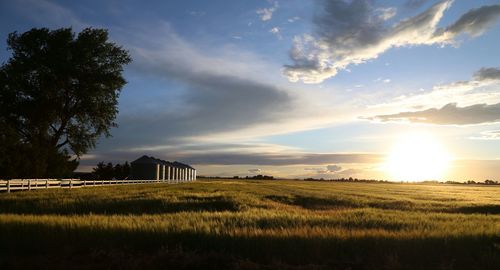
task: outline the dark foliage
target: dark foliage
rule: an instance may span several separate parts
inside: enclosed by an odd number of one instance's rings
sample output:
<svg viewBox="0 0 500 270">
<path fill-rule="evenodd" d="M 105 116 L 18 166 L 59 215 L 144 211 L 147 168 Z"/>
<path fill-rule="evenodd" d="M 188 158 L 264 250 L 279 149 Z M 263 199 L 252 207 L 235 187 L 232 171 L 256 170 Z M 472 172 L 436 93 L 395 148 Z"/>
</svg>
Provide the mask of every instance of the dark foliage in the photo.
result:
<svg viewBox="0 0 500 270">
<path fill-rule="evenodd" d="M 130 166 L 128 162 L 126 162 L 123 164 L 116 164 L 114 167 L 111 162 L 106 164 L 103 162 L 99 162 L 95 168 L 93 168 L 93 174 L 95 179 L 103 180 L 120 179 L 118 180 L 127 179 L 130 174 Z"/>
<path fill-rule="evenodd" d="M 101 135 L 110 136 L 110 128 L 117 125 L 113 122 L 118 112 L 117 107 L 119 92 L 126 82 L 122 76 L 123 66 L 131 61 L 128 52 L 108 40 L 107 30 L 87 28 L 75 36 L 71 28 L 63 28 L 52 31 L 46 28 L 34 29 L 21 34 L 16 32 L 10 33 L 7 40 L 8 48 L 12 53 L 11 58 L 0 67 L 0 178 L 27 177 L 68 177 L 77 166 L 79 157 L 95 146 L 97 140 Z"/>
<path fill-rule="evenodd" d="M 245 179 L 262 180 L 274 180 L 274 177 L 273 176 L 263 175 L 257 175 L 253 176 L 246 176 Z"/>
</svg>

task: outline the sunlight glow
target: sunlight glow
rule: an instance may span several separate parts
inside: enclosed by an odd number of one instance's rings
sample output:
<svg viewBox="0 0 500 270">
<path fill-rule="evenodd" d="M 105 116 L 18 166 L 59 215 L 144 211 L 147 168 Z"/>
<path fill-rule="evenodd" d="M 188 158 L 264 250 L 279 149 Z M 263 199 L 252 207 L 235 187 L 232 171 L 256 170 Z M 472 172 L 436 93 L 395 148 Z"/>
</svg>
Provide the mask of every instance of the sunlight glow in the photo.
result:
<svg viewBox="0 0 500 270">
<path fill-rule="evenodd" d="M 425 133 L 416 133 L 403 136 L 393 147 L 384 165 L 384 169 L 390 176 L 392 180 L 406 181 L 441 180 L 449 166 L 451 159 L 450 155 L 443 146 L 443 145 L 430 135 Z"/>
</svg>

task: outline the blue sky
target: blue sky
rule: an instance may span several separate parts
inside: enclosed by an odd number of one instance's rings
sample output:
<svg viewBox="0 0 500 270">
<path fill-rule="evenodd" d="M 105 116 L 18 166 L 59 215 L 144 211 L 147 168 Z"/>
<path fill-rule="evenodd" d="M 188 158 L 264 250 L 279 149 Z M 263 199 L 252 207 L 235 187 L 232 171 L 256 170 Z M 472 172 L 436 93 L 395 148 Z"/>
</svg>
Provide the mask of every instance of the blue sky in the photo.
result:
<svg viewBox="0 0 500 270">
<path fill-rule="evenodd" d="M 460 0 L 450 1 L 413 0 L 403 1 L 326 0 L 250 1 L 74 1 L 21 0 L 17 1 L 0 1 L 0 40 L 6 41 L 8 33 L 26 31 L 34 27 L 72 27 L 77 32 L 86 27 L 109 29 L 110 38 L 131 52 L 133 61 L 125 70 L 126 85 L 120 95 L 118 127 L 112 130 L 113 137 L 100 140 L 97 148 L 82 157 L 80 170 L 89 170 L 99 161 L 128 162 L 144 154 L 191 163 L 197 167 L 202 175 L 246 175 L 259 173 L 285 177 L 325 177 L 392 178 L 383 165 L 397 142 L 409 134 L 427 134 L 450 154 L 452 161 L 443 178 L 456 180 L 500 178 L 500 174 L 492 164 L 500 164 L 500 55 L 497 48 L 500 43 L 500 0 L 473 1 Z M 0 60 L 7 61 L 10 52 L 1 49 Z"/>
</svg>

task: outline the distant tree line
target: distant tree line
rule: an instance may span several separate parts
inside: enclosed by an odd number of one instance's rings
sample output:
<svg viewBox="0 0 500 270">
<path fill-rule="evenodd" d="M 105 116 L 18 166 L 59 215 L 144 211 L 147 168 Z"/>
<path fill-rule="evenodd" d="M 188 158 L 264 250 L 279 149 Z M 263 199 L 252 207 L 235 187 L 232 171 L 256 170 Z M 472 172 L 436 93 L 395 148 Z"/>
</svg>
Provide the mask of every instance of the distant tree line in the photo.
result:
<svg viewBox="0 0 500 270">
<path fill-rule="evenodd" d="M 446 184 L 469 185 L 500 185 L 500 182 L 498 181 L 491 180 L 487 179 L 482 182 L 479 181 L 469 180 L 465 182 L 451 181 L 446 181 L 442 182 L 434 180 L 420 181 L 415 183 L 439 184 Z M 342 182 L 364 182 L 387 183 L 398 183 L 400 182 L 384 180 L 370 179 L 361 179 L 349 177 L 349 178 L 330 179 L 318 178 L 306 178 L 302 180 L 307 181 L 321 181 Z"/>
<path fill-rule="evenodd" d="M 278 179 L 273 176 L 265 175 L 246 176 L 234 176 L 230 177 L 220 176 L 204 176 L 200 175 L 202 176 L 197 176 L 197 178 L 214 179 L 235 179 L 254 180 L 276 180 Z"/>
<path fill-rule="evenodd" d="M 302 180 L 307 181 L 327 181 L 346 182 L 387 182 L 391 182 L 387 180 L 368 179 L 361 179 L 350 177 L 348 178 L 329 179 L 319 178 L 306 178 Z"/>
<path fill-rule="evenodd" d="M 237 176 L 234 176 L 233 179 L 243 179 L 260 180 L 273 180 L 275 179 L 273 176 L 263 175 L 258 174 L 260 175 L 250 176 L 241 177 Z"/>
<path fill-rule="evenodd" d="M 131 168 L 128 162 L 126 162 L 123 164 L 119 164 L 113 165 L 110 161 L 109 163 L 99 162 L 95 168 L 93 168 L 92 175 L 93 179 L 101 180 L 105 180 L 118 179 L 118 180 L 127 179 L 130 174 L 130 168 Z"/>
</svg>

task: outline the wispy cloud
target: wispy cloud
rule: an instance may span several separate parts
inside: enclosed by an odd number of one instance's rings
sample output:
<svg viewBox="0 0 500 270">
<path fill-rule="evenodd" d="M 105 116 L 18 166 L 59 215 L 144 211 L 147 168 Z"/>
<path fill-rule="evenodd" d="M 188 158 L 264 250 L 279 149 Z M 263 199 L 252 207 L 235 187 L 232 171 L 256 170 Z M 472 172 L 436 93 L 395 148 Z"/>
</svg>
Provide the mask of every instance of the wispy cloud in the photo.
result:
<svg viewBox="0 0 500 270">
<path fill-rule="evenodd" d="M 298 152 L 294 153 L 284 153 L 280 154 L 270 153 L 220 153 L 215 152 L 211 153 L 182 156 L 182 159 L 194 164 L 209 165 L 235 165 L 239 164 L 258 165 L 273 165 L 277 166 L 292 165 L 317 165 L 333 163 L 372 163 L 381 162 L 382 156 L 378 154 L 362 153 L 325 153 L 321 154 L 315 153 L 302 153 Z"/>
<path fill-rule="evenodd" d="M 46 27 L 67 27 L 72 26 L 75 30 L 79 30 L 90 26 L 90 25 L 81 20 L 73 11 L 51 1 L 43 0 L 20 0 L 18 1 L 13 1 L 11 7 L 15 9 L 15 12 L 23 17 L 36 23 L 42 24 Z"/>
<path fill-rule="evenodd" d="M 484 131 L 479 134 L 479 136 L 474 136 L 470 137 L 470 139 L 477 140 L 500 140 L 500 130 L 491 130 L 487 131 Z"/>
<path fill-rule="evenodd" d="M 457 107 L 457 104 L 453 103 L 449 103 L 441 108 L 433 108 L 419 111 L 401 112 L 396 114 L 382 115 L 375 116 L 370 118 L 372 120 L 387 122 L 400 122 L 423 123 L 445 125 L 467 125 L 489 123 L 500 122 L 500 103 L 491 105 L 483 104 L 477 104 L 465 107 Z"/>
<path fill-rule="evenodd" d="M 384 21 L 388 20 L 394 17 L 397 13 L 397 9 L 394 7 L 388 7 L 386 8 L 376 8 L 374 11 L 374 12 L 378 18 Z"/>
<path fill-rule="evenodd" d="M 487 68 L 482 68 L 475 72 L 470 80 L 459 81 L 451 83 L 433 86 L 431 90 L 419 89 L 413 92 L 373 105 L 369 105 L 365 114 L 388 115 L 396 115 L 401 112 L 415 112 L 415 110 L 422 111 L 432 109 L 441 108 L 450 103 L 457 107 L 468 107 L 479 104 L 491 105 L 500 103 L 500 93 L 497 88 L 500 87 L 500 69 L 491 67 Z M 376 119 L 373 117 L 360 117 L 364 119 Z M 380 122 L 384 119 L 378 119 Z M 404 119 L 399 119 L 402 120 L 409 122 Z"/>
<path fill-rule="evenodd" d="M 445 28 L 438 28 L 438 24 L 441 20 L 445 12 L 452 4 L 452 0 L 442 1 L 432 6 L 418 15 L 402 20 L 390 26 L 385 23 L 387 17 L 391 17 L 389 11 L 384 14 L 388 16 L 381 16 L 380 10 L 373 6 L 371 1 L 322 1 L 324 13 L 314 19 L 317 30 L 314 35 L 306 34 L 295 37 L 290 54 L 293 63 L 285 66 L 284 73 L 290 81 L 296 82 L 300 80 L 306 83 L 320 83 L 326 79 L 336 75 L 339 70 L 346 69 L 349 65 L 362 63 L 375 58 L 391 48 L 417 45 L 450 44 L 455 44 L 456 38 L 462 34 L 475 37 L 485 32 L 500 17 L 500 5 L 484 6 L 480 8 L 471 10 L 461 16 L 456 22 Z"/>
<path fill-rule="evenodd" d="M 248 172 L 252 174 L 256 174 L 261 173 L 261 169 L 255 168 L 257 169 L 249 169 Z"/>
<path fill-rule="evenodd" d="M 287 20 L 289 23 L 293 23 L 301 19 L 299 16 L 293 16 L 295 17 L 290 18 Z"/>
<path fill-rule="evenodd" d="M 270 29 L 269 32 L 275 35 L 278 39 L 282 40 L 283 38 L 281 34 L 281 31 L 279 27 L 274 27 Z"/>
<path fill-rule="evenodd" d="M 147 46 L 129 46 L 135 60 L 132 68 L 137 72 L 156 76 L 160 79 L 174 80 L 184 86 L 182 95 L 176 100 L 177 106 L 184 108 L 180 111 L 162 110 L 146 112 L 140 115 L 122 115 L 120 119 L 120 134 L 116 135 L 114 141 L 129 140 L 128 145 L 140 145 L 146 143 L 152 145 L 166 143 L 167 139 L 182 137 L 186 138 L 247 128 L 251 126 L 279 121 L 285 116 L 285 112 L 291 109 L 294 99 L 286 91 L 274 85 L 265 83 L 252 78 L 253 71 L 259 64 L 253 60 L 245 59 L 246 55 L 238 55 L 224 56 L 223 54 L 207 56 L 177 35 L 169 26 L 165 24 L 165 31 L 162 38 L 155 44 Z M 155 123 L 169 123 L 164 125 Z"/>
<path fill-rule="evenodd" d="M 405 7 L 414 9 L 423 6 L 429 0 L 406 0 L 404 4 Z"/>
<path fill-rule="evenodd" d="M 279 3 L 276 1 L 275 1 L 272 6 L 273 7 L 259 9 L 255 12 L 259 15 L 260 15 L 260 19 L 263 21 L 267 21 L 272 19 L 273 14 L 279 7 Z"/>
</svg>

